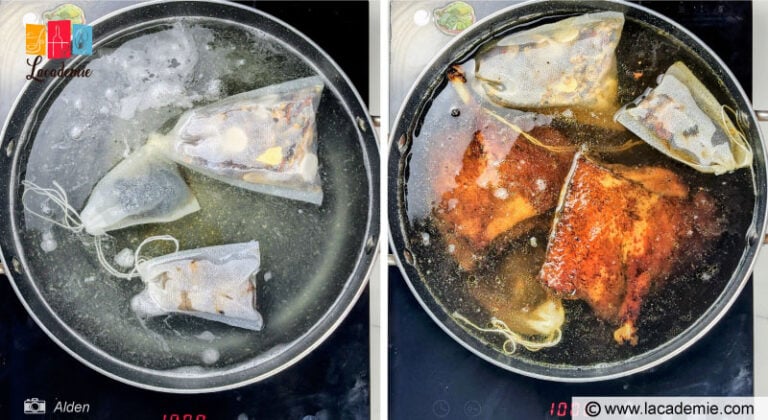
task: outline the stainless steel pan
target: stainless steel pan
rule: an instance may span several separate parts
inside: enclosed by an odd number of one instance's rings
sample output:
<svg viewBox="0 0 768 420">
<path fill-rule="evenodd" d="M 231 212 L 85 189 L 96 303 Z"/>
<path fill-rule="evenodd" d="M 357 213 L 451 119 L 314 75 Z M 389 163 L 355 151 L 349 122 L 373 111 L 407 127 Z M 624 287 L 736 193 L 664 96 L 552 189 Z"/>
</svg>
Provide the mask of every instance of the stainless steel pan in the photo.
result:
<svg viewBox="0 0 768 420">
<path fill-rule="evenodd" d="M 766 171 L 765 148 L 755 115 L 745 94 L 731 72 L 707 46 L 687 30 L 664 16 L 638 5 L 621 1 L 533 1 L 510 7 L 479 21 L 443 48 L 421 74 L 409 93 L 393 125 L 388 161 L 390 235 L 396 261 L 408 285 L 421 305 L 438 325 L 457 342 L 480 357 L 507 370 L 538 378 L 569 382 L 604 380 L 628 375 L 651 368 L 680 354 L 704 335 L 728 310 L 748 280 L 758 251 L 763 241 L 766 215 Z M 452 64 L 464 62 L 482 45 L 505 33 L 549 19 L 606 10 L 623 12 L 627 20 L 640 25 L 649 25 L 672 42 L 696 56 L 708 67 L 731 105 L 742 111 L 747 121 L 747 136 L 755 154 L 752 170 L 755 192 L 754 200 L 741 223 L 746 226 L 744 235 L 735 243 L 737 263 L 723 273 L 723 286 L 694 320 L 684 325 L 667 325 L 669 329 L 680 328 L 653 346 L 635 351 L 611 349 L 612 357 L 591 362 L 571 362 L 567 353 L 557 354 L 557 346 L 546 350 L 550 356 L 538 357 L 524 352 L 508 356 L 491 347 L 486 340 L 455 321 L 430 286 L 447 279 L 434 272 L 426 272 L 423 259 L 430 259 L 429 255 L 418 255 L 419 237 L 415 235 L 413 222 L 407 214 L 411 151 L 415 136 L 436 95 L 447 83 L 445 72 Z M 572 353 L 590 350 L 584 346 L 566 349 Z"/>
</svg>

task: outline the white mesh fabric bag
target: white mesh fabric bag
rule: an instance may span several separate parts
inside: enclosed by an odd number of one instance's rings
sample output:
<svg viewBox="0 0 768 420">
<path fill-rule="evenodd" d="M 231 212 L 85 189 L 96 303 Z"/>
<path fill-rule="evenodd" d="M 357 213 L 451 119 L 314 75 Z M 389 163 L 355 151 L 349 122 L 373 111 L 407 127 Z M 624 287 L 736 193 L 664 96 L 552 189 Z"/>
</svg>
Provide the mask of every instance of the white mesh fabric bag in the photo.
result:
<svg viewBox="0 0 768 420">
<path fill-rule="evenodd" d="M 131 306 L 135 313 L 142 318 L 149 318 L 174 313 L 185 314 L 251 330 L 261 330 L 263 326 L 262 316 L 256 308 L 255 278 L 260 266 L 259 242 L 251 241 L 246 243 L 230 244 L 183 251 L 139 262 L 136 268 L 147 288 L 132 299 Z"/>
<path fill-rule="evenodd" d="M 318 204 L 322 203 L 322 188 L 318 170 L 316 116 L 317 108 L 324 85 L 320 77 L 307 77 L 235 95 L 209 105 L 187 111 L 167 135 L 153 135 L 149 142 L 155 144 L 171 159 L 189 168 L 229 184 L 259 192 Z"/>
<path fill-rule="evenodd" d="M 490 48 L 478 54 L 476 75 L 486 95 L 497 104 L 513 108 L 581 107 L 596 110 L 604 110 L 614 106 L 617 99 L 618 80 L 615 50 L 619 42 L 624 22 L 623 14 L 616 12 L 602 12 L 582 15 L 511 34 L 503 38 Z"/>
<path fill-rule="evenodd" d="M 103 235 L 105 232 L 141 224 L 170 222 L 181 218 L 200 209 L 199 204 L 179 172 L 176 164 L 167 160 L 156 150 L 150 146 L 144 146 L 120 162 L 98 182 L 92 191 L 80 216 L 84 228 L 90 235 Z"/>
<path fill-rule="evenodd" d="M 752 165 L 752 151 L 744 136 L 726 113 L 727 107 L 722 106 L 712 94 L 684 63 L 676 62 L 666 72 L 657 86 L 620 110 L 615 115 L 615 119 L 647 143 L 668 156 L 686 164 L 701 172 L 719 174 Z"/>
</svg>

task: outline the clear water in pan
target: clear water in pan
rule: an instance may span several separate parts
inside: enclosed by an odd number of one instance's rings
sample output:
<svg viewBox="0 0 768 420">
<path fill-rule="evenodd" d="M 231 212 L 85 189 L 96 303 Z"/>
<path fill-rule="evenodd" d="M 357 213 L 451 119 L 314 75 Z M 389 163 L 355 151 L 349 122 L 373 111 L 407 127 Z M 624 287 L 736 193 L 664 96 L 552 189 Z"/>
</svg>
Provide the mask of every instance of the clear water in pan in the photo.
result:
<svg viewBox="0 0 768 420">
<path fill-rule="evenodd" d="M 755 202 L 753 190 L 754 181 L 749 170 L 744 169 L 720 176 L 705 175 L 669 159 L 645 144 L 625 152 L 600 154 L 599 158 L 605 162 L 632 165 L 650 165 L 670 168 L 683 177 L 693 191 L 701 186 L 716 199 L 719 210 L 728 223 L 725 233 L 707 246 L 704 259 L 677 266 L 664 287 L 652 292 L 644 301 L 637 326 L 640 340 L 636 346 L 617 345 L 613 338 L 614 326 L 597 319 L 592 310 L 582 301 L 566 300 L 562 340 L 556 346 L 533 352 L 520 347 L 511 357 L 547 364 L 573 366 L 586 366 L 625 360 L 660 346 L 686 329 L 708 309 L 722 291 L 741 259 Z M 455 185 L 452 180 L 461 167 L 463 155 L 476 129 L 473 112 L 464 105 L 454 89 L 448 84 L 436 92 L 417 129 L 411 136 L 406 175 L 406 213 L 410 246 L 421 279 L 447 315 L 460 313 L 479 326 L 488 327 L 491 317 L 471 295 L 471 289 L 481 283 L 491 284 L 499 278 L 499 268 L 508 257 L 538 265 L 542 257 L 541 248 L 546 247 L 550 224 L 532 230 L 513 241 L 497 241 L 488 248 L 490 257 L 471 272 L 461 270 L 435 223 L 434 211 L 440 203 L 442 195 Z M 693 70 L 711 90 L 721 103 L 735 107 L 733 101 L 711 69 L 689 48 L 665 36 L 646 24 L 627 18 L 617 51 L 619 82 L 619 103 L 629 103 L 647 88 L 656 86 L 656 78 L 677 60 L 681 60 Z M 553 125 L 575 142 L 596 145 L 607 133 L 601 129 L 556 119 Z M 499 352 L 505 339 L 497 335 L 480 333 L 459 322 L 462 328 Z M 471 83 L 475 61 L 468 57 L 461 65 Z M 632 139 L 631 133 L 625 133 L 613 142 Z"/>
<path fill-rule="evenodd" d="M 363 243 L 364 222 L 367 212 L 368 193 L 363 160 L 354 124 L 330 89 L 324 90 L 317 117 L 319 161 L 325 201 L 320 206 L 264 195 L 233 187 L 183 169 L 182 174 L 200 203 L 201 210 L 173 223 L 138 226 L 113 232 L 108 258 L 125 248 L 134 249 L 144 238 L 154 235 L 174 235 L 185 249 L 256 240 L 261 244 L 262 261 L 257 283 L 258 307 L 266 322 L 263 331 L 249 331 L 191 317 L 175 315 L 159 317 L 143 322 L 130 309 L 130 299 L 144 288 L 140 280 L 123 280 L 110 276 L 98 264 L 91 237 L 78 236 L 26 213 L 19 203 L 18 214 L 23 214 L 21 238 L 32 279 L 53 311 L 82 338 L 107 353 L 130 364 L 151 369 L 224 368 L 262 356 L 267 357 L 307 332 L 333 305 L 351 273 Z M 26 158 L 22 158 L 23 178 L 47 188 L 55 180 L 68 192 L 71 205 L 81 210 L 93 186 L 120 160 L 143 144 L 150 132 L 169 127 L 184 110 L 244 91 L 315 74 L 310 65 L 268 34 L 222 21 L 205 19 L 154 22 L 98 45 L 87 65 L 94 75 L 62 84 L 41 107 L 39 122 L 25 146 Z M 146 252 L 157 255 L 171 252 L 171 248 L 152 244 Z M 51 202 L 29 200 L 39 213 L 51 207 Z"/>
</svg>

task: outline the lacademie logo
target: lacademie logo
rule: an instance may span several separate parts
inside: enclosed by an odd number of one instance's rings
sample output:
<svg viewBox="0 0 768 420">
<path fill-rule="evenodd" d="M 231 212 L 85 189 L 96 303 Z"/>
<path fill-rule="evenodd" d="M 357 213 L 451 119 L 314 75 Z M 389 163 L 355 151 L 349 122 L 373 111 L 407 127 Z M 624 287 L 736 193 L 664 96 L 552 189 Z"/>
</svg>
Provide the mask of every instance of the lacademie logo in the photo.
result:
<svg viewBox="0 0 768 420">
<path fill-rule="evenodd" d="M 66 78 L 79 77 L 90 77 L 92 71 L 84 67 L 65 69 L 63 60 L 59 68 L 45 69 L 38 69 L 45 55 L 50 60 L 68 59 L 73 55 L 92 55 L 92 44 L 93 34 L 91 26 L 75 22 L 84 22 L 84 16 L 81 9 L 71 4 L 67 4 L 44 14 L 47 21 L 45 24 L 29 23 L 25 25 L 26 44 L 25 53 L 36 57 L 25 60 L 31 69 L 26 79 L 41 82 L 47 77 L 62 77 Z M 76 19 L 61 19 L 70 16 Z"/>
</svg>

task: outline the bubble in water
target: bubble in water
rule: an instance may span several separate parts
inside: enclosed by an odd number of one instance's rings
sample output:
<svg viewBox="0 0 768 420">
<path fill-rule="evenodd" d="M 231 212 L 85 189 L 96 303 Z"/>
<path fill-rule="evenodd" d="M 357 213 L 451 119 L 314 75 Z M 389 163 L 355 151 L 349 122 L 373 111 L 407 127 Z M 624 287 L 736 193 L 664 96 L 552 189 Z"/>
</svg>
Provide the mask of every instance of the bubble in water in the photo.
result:
<svg viewBox="0 0 768 420">
<path fill-rule="evenodd" d="M 123 248 L 119 253 L 115 255 L 114 260 L 117 265 L 123 268 L 129 268 L 133 267 L 134 263 L 134 252 L 128 248 Z"/>
<path fill-rule="evenodd" d="M 424 232 L 423 232 L 420 234 L 422 243 L 424 246 L 428 246 L 430 243 L 430 236 L 428 233 Z"/>
<path fill-rule="evenodd" d="M 42 240 L 40 246 L 43 251 L 47 253 L 54 251 L 57 247 L 57 243 L 52 233 L 50 232 L 45 232 L 42 236 Z"/>
<path fill-rule="evenodd" d="M 219 95 L 222 91 L 222 83 L 220 79 L 214 79 L 209 82 L 206 89 L 208 95 L 212 97 L 215 97 Z"/>
<path fill-rule="evenodd" d="M 248 414 L 242 413 L 238 415 L 237 420 L 249 420 Z"/>
<path fill-rule="evenodd" d="M 302 420 L 328 420 L 331 418 L 330 413 L 325 409 L 323 409 L 314 414 L 308 414 L 303 417 L 302 416 Z"/>
<path fill-rule="evenodd" d="M 710 265 L 703 268 L 705 269 L 699 275 L 700 280 L 704 282 L 707 282 L 711 280 L 717 275 L 718 271 L 719 271 L 718 266 L 714 265 Z"/>
<path fill-rule="evenodd" d="M 82 126 L 76 125 L 70 129 L 69 134 L 71 138 L 75 140 L 79 139 L 82 136 L 83 130 Z"/>
<path fill-rule="evenodd" d="M 264 280 L 267 281 L 271 280 L 273 276 L 273 275 L 270 270 L 264 274 Z"/>
<path fill-rule="evenodd" d="M 197 338 L 204 341 L 211 342 L 216 338 L 214 334 L 209 331 L 205 331 L 200 334 L 196 335 L 196 339 Z"/>
<path fill-rule="evenodd" d="M 40 209 L 43 215 L 50 216 L 53 212 L 53 211 L 50 205 L 50 200 L 46 199 L 40 205 Z"/>
<path fill-rule="evenodd" d="M 107 88 L 104 94 L 104 96 L 107 100 L 114 101 L 118 99 L 118 95 L 116 91 L 115 90 L 111 88 Z"/>
<path fill-rule="evenodd" d="M 218 350 L 211 348 L 209 348 L 202 351 L 201 356 L 202 362 L 209 365 L 215 363 L 220 359 L 220 354 Z"/>
</svg>

